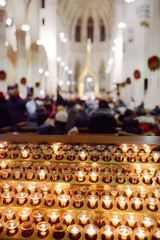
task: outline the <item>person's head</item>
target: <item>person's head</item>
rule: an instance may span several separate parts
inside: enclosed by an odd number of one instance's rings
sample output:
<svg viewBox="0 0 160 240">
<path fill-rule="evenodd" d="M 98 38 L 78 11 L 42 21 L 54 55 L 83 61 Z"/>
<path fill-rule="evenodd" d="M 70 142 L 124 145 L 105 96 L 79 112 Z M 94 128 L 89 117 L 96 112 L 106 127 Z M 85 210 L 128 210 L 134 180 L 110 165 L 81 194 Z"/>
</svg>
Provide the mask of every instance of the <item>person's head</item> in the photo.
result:
<svg viewBox="0 0 160 240">
<path fill-rule="evenodd" d="M 59 122 L 66 123 L 68 120 L 68 113 L 66 111 L 62 110 L 63 111 L 58 111 L 55 115 L 55 120 Z"/>
<path fill-rule="evenodd" d="M 130 109 L 126 109 L 125 114 L 124 112 L 125 117 L 130 117 L 134 116 L 134 112 Z"/>
<path fill-rule="evenodd" d="M 100 100 L 99 103 L 99 108 L 109 108 L 108 103 L 108 102 L 104 100 Z"/>
</svg>

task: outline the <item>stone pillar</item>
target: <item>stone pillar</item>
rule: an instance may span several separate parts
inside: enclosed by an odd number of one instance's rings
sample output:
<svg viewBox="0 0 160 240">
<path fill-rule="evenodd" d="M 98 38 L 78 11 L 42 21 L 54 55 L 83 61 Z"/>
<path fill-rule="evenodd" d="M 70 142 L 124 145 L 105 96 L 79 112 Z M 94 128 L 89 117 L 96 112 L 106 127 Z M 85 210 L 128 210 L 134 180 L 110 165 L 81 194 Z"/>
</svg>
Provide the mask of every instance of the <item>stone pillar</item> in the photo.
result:
<svg viewBox="0 0 160 240">
<path fill-rule="evenodd" d="M 17 77 L 16 81 L 19 86 L 20 93 L 22 97 L 25 97 L 27 92 L 27 88 L 26 87 L 28 83 L 27 81 L 26 85 L 22 85 L 20 81 L 22 77 L 25 77 L 27 80 L 26 75 L 27 77 L 26 62 L 26 57 L 25 40 L 26 34 L 25 32 L 21 30 L 17 30 L 15 34 L 16 34 L 17 44 L 17 66 L 16 70 L 17 72 L 16 77 Z"/>
<path fill-rule="evenodd" d="M 6 13 L 4 9 L 0 9 L 0 71 L 3 70 L 6 72 L 6 55 L 5 38 L 5 27 Z M 7 88 L 7 79 L 5 80 L 0 80 L 0 87 L 1 91 L 2 91 L 6 92 Z"/>
</svg>

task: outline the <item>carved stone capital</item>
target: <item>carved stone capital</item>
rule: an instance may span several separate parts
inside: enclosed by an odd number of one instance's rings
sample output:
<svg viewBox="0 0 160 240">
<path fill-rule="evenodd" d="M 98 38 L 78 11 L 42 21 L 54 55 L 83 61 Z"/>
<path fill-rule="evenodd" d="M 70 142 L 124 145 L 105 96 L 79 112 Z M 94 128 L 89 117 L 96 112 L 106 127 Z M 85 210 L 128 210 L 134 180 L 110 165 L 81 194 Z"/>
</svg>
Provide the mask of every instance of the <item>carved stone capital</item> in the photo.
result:
<svg viewBox="0 0 160 240">
<path fill-rule="evenodd" d="M 30 49 L 31 47 L 31 51 L 36 51 L 34 52 L 38 51 L 39 47 L 37 44 L 38 43 L 32 43 Z"/>
<path fill-rule="evenodd" d="M 15 34 L 17 39 L 24 39 L 26 36 L 26 32 L 21 30 L 16 30 L 16 33 Z"/>
</svg>

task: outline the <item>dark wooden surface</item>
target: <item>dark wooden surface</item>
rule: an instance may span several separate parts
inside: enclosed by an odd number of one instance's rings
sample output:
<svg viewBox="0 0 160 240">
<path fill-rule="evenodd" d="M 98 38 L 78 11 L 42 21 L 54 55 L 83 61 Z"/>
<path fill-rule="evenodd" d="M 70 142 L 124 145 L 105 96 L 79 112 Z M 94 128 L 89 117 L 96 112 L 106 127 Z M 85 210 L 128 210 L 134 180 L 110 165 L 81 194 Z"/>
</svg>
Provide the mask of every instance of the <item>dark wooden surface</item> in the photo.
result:
<svg viewBox="0 0 160 240">
<path fill-rule="evenodd" d="M 105 144 L 146 144 L 160 145 L 160 137 L 156 136 L 120 136 L 104 134 L 81 134 L 73 136 L 63 135 L 39 135 L 27 133 L 14 134 L 12 133 L 8 133 L 4 134 L 0 134 L 0 142 L 4 141 L 11 142 L 36 142 L 38 143 L 43 142 L 52 143 L 56 142 L 71 143 L 80 143 L 84 144 L 85 143 L 100 144 L 104 143 Z"/>
</svg>

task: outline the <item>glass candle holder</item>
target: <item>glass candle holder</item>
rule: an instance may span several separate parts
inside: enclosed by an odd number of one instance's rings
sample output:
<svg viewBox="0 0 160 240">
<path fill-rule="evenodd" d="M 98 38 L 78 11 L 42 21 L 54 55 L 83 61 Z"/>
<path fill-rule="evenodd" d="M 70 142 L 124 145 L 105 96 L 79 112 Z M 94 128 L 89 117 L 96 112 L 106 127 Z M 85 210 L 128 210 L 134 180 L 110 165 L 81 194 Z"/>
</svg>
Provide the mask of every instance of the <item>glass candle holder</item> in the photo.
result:
<svg viewBox="0 0 160 240">
<path fill-rule="evenodd" d="M 130 147 L 129 145 L 123 144 L 118 147 L 122 150 L 122 151 L 125 155 L 128 151 Z"/>
<path fill-rule="evenodd" d="M 69 233 L 69 238 L 72 240 L 77 240 L 81 238 L 82 227 L 80 225 L 75 224 L 68 226 L 68 228 L 67 229 Z"/>
<path fill-rule="evenodd" d="M 3 230 L 3 226 L 4 224 L 2 220 L 0 220 L 0 234 Z"/>
<path fill-rule="evenodd" d="M 53 144 L 49 146 L 53 149 L 54 153 L 55 153 L 59 150 L 60 146 L 60 144 L 59 143 L 55 143 L 57 144 Z"/>
<path fill-rule="evenodd" d="M 84 226 L 83 230 L 85 234 L 85 239 L 88 240 L 96 240 L 98 235 L 99 229 L 96 225 L 92 224 L 87 224 L 89 225 Z"/>
<path fill-rule="evenodd" d="M 56 170 L 52 171 L 50 173 L 50 179 L 55 182 L 59 180 L 60 178 L 60 172 Z"/>
<path fill-rule="evenodd" d="M 32 158 L 35 159 L 39 159 L 41 156 L 41 150 L 39 149 L 33 149 L 32 152 Z"/>
<path fill-rule="evenodd" d="M 101 239 L 104 240 L 113 240 L 114 239 L 115 229 L 115 228 L 109 225 L 107 225 L 103 226 L 100 230 L 101 234 Z"/>
<path fill-rule="evenodd" d="M 45 150 L 43 151 L 44 159 L 48 160 L 52 158 L 52 150 L 50 149 Z"/>
<path fill-rule="evenodd" d="M 9 150 L 5 149 L 0 149 L 0 158 L 2 159 L 6 157 L 7 155 L 7 151 Z"/>
<path fill-rule="evenodd" d="M 24 205 L 27 201 L 28 193 L 24 192 L 20 192 L 16 194 L 17 202 L 15 202 L 19 205 Z"/>
<path fill-rule="evenodd" d="M 67 159 L 71 161 L 73 161 L 75 158 L 76 152 L 74 151 L 69 151 L 65 154 L 67 154 Z"/>
<path fill-rule="evenodd" d="M 101 144 L 95 146 L 95 148 L 101 153 L 106 149 L 106 145 L 99 145 Z"/>
<path fill-rule="evenodd" d="M 29 148 L 32 150 L 36 149 L 40 146 L 39 145 L 35 143 L 31 143 L 30 145 L 29 143 Z"/>
<path fill-rule="evenodd" d="M 143 227 L 138 227 L 134 230 L 135 240 L 147 240 L 149 235 L 149 231 Z"/>
<path fill-rule="evenodd" d="M 73 179 L 72 175 L 72 171 L 70 170 L 64 170 L 63 173 L 63 181 L 68 182 L 69 182 Z"/>
<path fill-rule="evenodd" d="M 126 210 L 128 207 L 128 203 L 129 199 L 127 197 L 121 196 L 117 196 L 119 197 L 116 197 L 117 204 L 117 208 L 121 210 Z"/>
<path fill-rule="evenodd" d="M 68 188 L 67 189 L 68 193 L 70 196 L 77 195 L 79 187 L 76 185 L 72 185 Z"/>
<path fill-rule="evenodd" d="M 118 238 L 120 240 L 130 240 L 131 239 L 132 229 L 129 227 L 123 225 L 118 227 L 117 226 L 116 232 L 117 230 Z"/>
<path fill-rule="evenodd" d="M 130 148 L 132 149 L 134 153 L 138 154 L 141 148 L 141 147 L 137 145 L 134 145 Z"/>
<path fill-rule="evenodd" d="M 117 188 L 113 187 L 111 187 L 109 191 L 109 195 L 115 198 L 118 196 L 119 192 Z"/>
<path fill-rule="evenodd" d="M 85 163 L 83 166 L 84 171 L 87 173 L 89 173 L 92 169 L 92 164 L 88 163 Z"/>
<path fill-rule="evenodd" d="M 150 166 L 148 169 L 149 173 L 153 175 L 154 177 L 157 172 L 158 168 L 157 166 Z"/>
<path fill-rule="evenodd" d="M 79 158 L 81 161 L 85 161 L 87 158 L 87 152 L 82 151 L 78 153 L 79 157 Z"/>
<path fill-rule="evenodd" d="M 11 169 L 2 169 L 4 170 L 0 170 L 1 172 L 0 171 L 1 175 L 1 178 L 4 179 L 8 179 L 10 176 Z"/>
<path fill-rule="evenodd" d="M 12 220 L 5 222 L 4 225 L 6 229 L 6 232 L 7 236 L 11 236 L 10 237 L 15 235 L 18 231 L 19 221 L 15 220 Z"/>
<path fill-rule="evenodd" d="M 96 215 L 92 218 L 94 219 L 94 224 L 100 228 L 104 226 L 105 224 L 106 216 L 102 213 L 98 212 L 94 214 Z"/>
<path fill-rule="evenodd" d="M 73 205 L 75 208 L 79 208 L 83 207 L 84 203 L 84 200 L 86 198 L 82 195 L 75 195 L 73 196 L 72 197 L 73 201 Z"/>
<path fill-rule="evenodd" d="M 112 227 L 117 227 L 121 224 L 122 216 L 120 214 L 116 214 L 114 213 L 110 216 L 109 220 L 110 218 L 110 225 L 114 226 Z"/>
<path fill-rule="evenodd" d="M 88 212 L 82 211 L 84 212 L 80 212 L 77 216 L 78 221 L 79 219 L 78 224 L 81 225 L 83 227 L 91 222 L 88 220 L 92 217 L 91 216 Z"/>
<path fill-rule="evenodd" d="M 152 232 L 152 240 L 159 240 L 160 238 L 160 229 L 159 228 L 155 228 Z"/>
<path fill-rule="evenodd" d="M 89 177 L 89 181 L 91 182 L 95 182 L 94 183 L 99 181 L 99 173 L 95 171 L 92 171 L 88 173 Z"/>
<path fill-rule="evenodd" d="M 160 160 L 160 153 L 153 153 L 151 154 L 152 158 L 152 161 L 156 163 L 158 163 Z"/>
<path fill-rule="evenodd" d="M 68 164 L 66 163 L 58 163 L 59 170 L 62 174 L 63 172 L 63 171 L 68 169 Z"/>
<path fill-rule="evenodd" d="M 59 223 L 60 219 L 59 221 L 60 213 L 59 211 L 50 211 L 45 215 L 47 215 L 49 219 L 49 222 L 52 226 L 52 224 Z"/>
<path fill-rule="evenodd" d="M 152 151 L 156 146 L 152 146 L 154 145 L 150 146 L 145 144 L 143 147 L 144 151 L 148 154 L 150 154 Z"/>
<path fill-rule="evenodd" d="M 30 153 L 29 149 L 25 149 L 21 151 L 21 156 L 24 160 L 25 159 L 29 157 L 29 153 Z"/>
<path fill-rule="evenodd" d="M 40 169 L 42 170 L 38 170 L 37 173 L 38 176 L 37 177 L 39 181 L 43 181 L 47 179 L 47 175 L 48 171 L 45 169 Z"/>
<path fill-rule="evenodd" d="M 88 186 L 83 185 L 85 186 L 81 186 L 80 189 L 82 193 L 82 195 L 86 197 L 87 196 L 90 194 L 91 194 L 91 187 L 87 185 Z"/>
<path fill-rule="evenodd" d="M 54 205 L 55 203 L 55 198 L 56 196 L 55 195 L 50 193 L 51 194 L 48 194 L 44 195 L 45 202 L 44 200 L 44 202 L 45 206 L 50 207 Z"/>
<path fill-rule="evenodd" d="M 144 228 L 149 230 L 149 231 L 153 229 L 155 222 L 154 218 L 153 218 L 150 216 L 143 216 L 140 220 L 141 227 L 145 227 Z"/>
<path fill-rule="evenodd" d="M 97 186 L 96 189 L 95 194 L 99 196 L 100 198 L 105 195 L 105 191 L 103 186 Z"/>
<path fill-rule="evenodd" d="M 137 196 L 143 199 L 146 199 L 148 196 L 148 189 L 144 188 L 140 188 L 138 191 L 138 192 Z"/>
<path fill-rule="evenodd" d="M 132 171 L 133 170 L 132 166 L 127 165 L 123 165 L 122 167 L 122 171 L 125 175 L 129 175 Z"/>
<path fill-rule="evenodd" d="M 118 147 L 114 145 L 111 145 L 107 147 L 112 154 L 114 154 Z"/>
<path fill-rule="evenodd" d="M 33 184 L 29 183 L 31 184 L 26 185 L 26 187 L 28 191 L 29 195 L 30 194 L 37 192 L 37 185 L 32 183 Z"/>
<path fill-rule="evenodd" d="M 54 186 L 54 191 L 56 195 L 59 195 L 64 193 L 64 186 L 60 184 L 58 184 Z"/>
<path fill-rule="evenodd" d="M 24 222 L 20 224 L 21 231 L 21 235 L 26 238 L 28 238 L 33 235 L 35 224 L 35 223 L 27 221 L 28 222 Z"/>
<path fill-rule="evenodd" d="M 102 203 L 102 207 L 105 209 L 109 209 L 107 210 L 112 209 L 114 200 L 115 199 L 111 196 L 109 196 L 105 195 L 101 197 Z"/>
<path fill-rule="evenodd" d="M 19 162 L 11 162 L 10 165 L 11 170 L 14 170 L 19 169 L 20 165 Z"/>
<path fill-rule="evenodd" d="M 148 158 L 149 154 L 145 153 L 140 153 L 138 154 L 140 158 L 138 159 L 142 162 L 148 162 Z"/>
<path fill-rule="evenodd" d="M 17 145 L 13 143 L 12 143 L 8 145 L 8 150 L 11 151 L 16 149 L 17 147 Z"/>
<path fill-rule="evenodd" d="M 41 210 L 34 210 L 36 211 L 32 212 L 32 216 L 34 221 L 36 224 L 40 222 L 44 221 L 45 211 Z"/>
<path fill-rule="evenodd" d="M 129 176 L 129 182 L 133 184 L 138 184 L 139 183 L 140 175 L 135 173 L 131 173 Z"/>
<path fill-rule="evenodd" d="M 48 222 L 42 221 L 44 222 L 38 222 L 40 223 L 36 224 L 37 232 L 37 236 L 42 239 L 47 237 L 49 235 L 49 231 L 50 225 Z"/>
<path fill-rule="evenodd" d="M 75 172 L 79 171 L 80 167 L 81 166 L 77 163 L 73 163 L 69 166 L 71 166 L 71 170 L 75 173 Z"/>
<path fill-rule="evenodd" d="M 70 196 L 66 194 L 60 194 L 62 195 L 58 195 L 57 198 L 59 202 L 58 203 L 59 206 L 63 208 L 67 207 L 69 204 L 69 202 Z"/>
<path fill-rule="evenodd" d="M 52 226 L 53 232 L 53 237 L 56 239 L 61 239 L 65 236 L 65 232 L 66 226 L 65 224 L 61 224 L 57 223 L 59 224 L 55 224 Z"/>
<path fill-rule="evenodd" d="M 124 154 L 120 152 L 116 152 L 118 153 L 114 153 L 115 159 L 115 161 L 119 162 L 123 162 L 125 160 L 123 158 Z"/>
<path fill-rule="evenodd" d="M 126 175 L 122 173 L 118 173 L 115 175 L 115 179 L 117 183 L 121 184 L 125 183 L 126 180 L 125 179 Z"/>
<path fill-rule="evenodd" d="M 134 191 L 132 188 L 128 187 L 124 189 L 124 196 L 128 197 L 129 199 L 133 197 Z"/>
<path fill-rule="evenodd" d="M 97 170 L 100 174 L 104 172 L 106 167 L 106 165 L 104 164 L 98 164 L 97 166 Z M 93 162 L 93 164 L 94 164 L 94 163 Z"/>
<path fill-rule="evenodd" d="M 89 153 L 94 150 L 95 147 L 91 145 L 88 145 L 85 147 L 88 152 Z"/>
<path fill-rule="evenodd" d="M 148 210 L 154 212 L 158 210 L 159 200 L 155 198 L 150 197 L 146 199 L 146 206 Z"/>
<path fill-rule="evenodd" d="M 30 220 L 30 216 L 32 212 L 30 209 L 22 209 L 18 210 L 17 214 L 19 218 L 20 223 L 25 222 Z"/>
<path fill-rule="evenodd" d="M 126 224 L 128 226 L 133 229 L 137 227 L 137 220 L 138 220 L 136 215 L 132 214 L 129 214 L 125 216 Z"/>
<path fill-rule="evenodd" d="M 96 151 L 92 151 L 90 152 L 91 156 L 91 160 L 94 161 L 98 161 L 99 159 L 99 157 L 100 153 Z"/>
<path fill-rule="evenodd" d="M 34 162 L 33 165 L 35 170 L 38 171 L 43 169 L 43 162 Z"/>
<path fill-rule="evenodd" d="M 144 201 L 143 199 L 138 197 L 135 197 L 131 199 L 132 205 L 131 203 L 132 208 L 136 211 L 141 211 L 143 209 L 143 205 Z"/>
<path fill-rule="evenodd" d="M 156 175 L 156 181 L 159 185 L 160 183 L 160 173 L 159 171 Z"/>
<path fill-rule="evenodd" d="M 78 171 L 76 172 L 75 173 L 76 177 L 76 181 L 79 182 L 84 182 L 86 179 L 86 175 L 85 171 Z"/>
<path fill-rule="evenodd" d="M 17 180 L 21 178 L 22 178 L 22 173 L 23 173 L 22 169 L 16 169 L 12 171 L 13 175 L 12 174 L 13 178 L 13 179 Z"/>
<path fill-rule="evenodd" d="M 65 152 L 70 150 L 72 147 L 73 146 L 69 144 L 66 144 L 62 145 L 62 148 Z"/>
<path fill-rule="evenodd" d="M 48 144 L 40 144 L 40 146 L 38 147 L 40 147 L 42 151 L 46 150 L 50 147 L 49 146 Z"/>
<path fill-rule="evenodd" d="M 71 212 L 65 212 L 62 214 L 63 222 L 63 223 L 67 225 L 68 226 L 75 223 L 74 217 L 75 219 L 75 213 Z"/>
<path fill-rule="evenodd" d="M 3 217 L 4 215 L 4 221 L 6 222 L 12 220 L 14 220 L 16 217 L 16 210 L 12 208 L 10 209 L 4 209 L 2 212 Z"/>
<path fill-rule="evenodd" d="M 98 203 L 99 197 L 95 195 L 90 195 L 86 197 L 87 202 L 87 206 L 92 209 L 94 209 L 98 207 Z"/>
<path fill-rule="evenodd" d="M 29 195 L 30 199 L 30 204 L 33 206 L 38 206 L 41 202 L 42 194 L 38 192 L 33 192 L 35 193 L 32 193 Z"/>
<path fill-rule="evenodd" d="M 14 192 L 10 191 L 11 192 L 4 192 L 2 195 L 3 199 L 3 203 L 7 205 L 12 203 L 14 200 Z"/>
<path fill-rule="evenodd" d="M 50 173 L 51 172 L 56 170 L 56 164 L 53 162 L 47 162 L 47 169 Z"/>
<path fill-rule="evenodd" d="M 160 200 L 160 189 L 158 188 L 156 188 L 152 190 L 152 197 L 156 198 Z"/>
<path fill-rule="evenodd" d="M 1 161 L 0 164 L 0 169 L 2 170 L 8 168 L 8 164 L 7 161 Z"/>
<path fill-rule="evenodd" d="M 12 187 L 11 183 L 3 182 L 5 183 L 1 183 L 2 191 L 1 189 L 2 193 L 4 192 L 8 192 L 11 191 L 11 185 Z"/>
<path fill-rule="evenodd" d="M 50 189 L 50 185 L 46 184 L 42 184 L 41 186 L 40 184 L 40 189 L 42 194 L 45 195 L 50 193 L 51 192 Z"/>
<path fill-rule="evenodd" d="M 136 162 L 136 158 L 137 154 L 135 153 L 129 152 L 125 155 L 127 155 L 127 161 L 130 162 Z"/>
<path fill-rule="evenodd" d="M 34 179 L 35 175 L 35 170 L 31 169 L 29 169 L 25 171 L 25 176 L 26 180 L 30 180 Z"/>
<path fill-rule="evenodd" d="M 17 183 L 15 184 L 14 185 L 15 193 L 19 193 L 24 191 L 25 184 L 23 183 Z"/>
<path fill-rule="evenodd" d="M 18 144 L 19 151 L 20 150 L 24 150 L 27 146 L 27 144 L 25 143 L 22 143 Z"/>
<path fill-rule="evenodd" d="M 102 181 L 105 183 L 111 183 L 112 181 L 112 177 L 113 175 L 112 174 L 107 172 L 103 172 L 102 175 Z"/>
<path fill-rule="evenodd" d="M 17 158 L 19 153 L 18 150 L 12 150 L 8 153 L 10 154 L 10 158 L 13 159 Z"/>
<path fill-rule="evenodd" d="M 146 184 L 152 184 L 153 182 L 153 175 L 150 173 L 146 172 L 142 174 L 142 181 Z"/>
<path fill-rule="evenodd" d="M 24 172 L 27 172 L 25 171 L 31 169 L 32 162 L 25 161 L 27 162 L 22 162 L 21 165 L 23 169 Z"/>
<path fill-rule="evenodd" d="M 83 148 L 83 146 L 81 145 L 77 145 L 73 146 L 73 147 L 76 152 L 80 152 Z"/>
<path fill-rule="evenodd" d="M 57 151 L 55 154 L 56 161 L 57 160 L 62 160 L 64 157 L 64 151 Z"/>
<path fill-rule="evenodd" d="M 140 165 L 136 165 L 135 167 L 134 165 L 135 173 L 138 174 L 142 174 L 142 173 L 144 169 L 144 167 Z"/>
<path fill-rule="evenodd" d="M 118 172 L 118 170 L 119 166 L 110 164 L 109 167 L 109 172 L 113 173 L 114 174 Z"/>
</svg>

